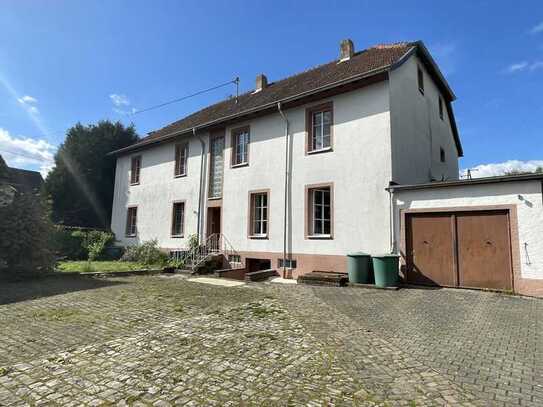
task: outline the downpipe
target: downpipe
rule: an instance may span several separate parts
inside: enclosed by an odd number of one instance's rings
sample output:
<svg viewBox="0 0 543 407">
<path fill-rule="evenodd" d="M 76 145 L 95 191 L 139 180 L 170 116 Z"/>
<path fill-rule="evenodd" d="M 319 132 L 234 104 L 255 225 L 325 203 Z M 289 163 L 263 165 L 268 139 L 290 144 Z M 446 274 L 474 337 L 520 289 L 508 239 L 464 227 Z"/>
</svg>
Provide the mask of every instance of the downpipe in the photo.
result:
<svg viewBox="0 0 543 407">
<path fill-rule="evenodd" d="M 288 207 L 288 194 L 289 170 L 289 122 L 281 108 L 281 102 L 277 102 L 277 107 L 278 111 L 285 123 L 285 170 L 284 193 L 284 213 L 283 236 L 283 278 L 287 278 L 287 269 L 286 265 L 287 251 L 287 229 Z"/>
<path fill-rule="evenodd" d="M 204 141 L 199 134 L 197 135 L 196 128 L 193 128 L 193 135 L 199 139 L 201 146 L 201 151 L 200 180 L 198 201 L 197 222 L 197 230 L 198 244 L 201 244 L 202 239 L 201 236 L 201 225 L 202 221 L 201 216 L 202 203 L 203 199 L 202 194 L 203 194 L 204 170 L 205 145 Z"/>
</svg>

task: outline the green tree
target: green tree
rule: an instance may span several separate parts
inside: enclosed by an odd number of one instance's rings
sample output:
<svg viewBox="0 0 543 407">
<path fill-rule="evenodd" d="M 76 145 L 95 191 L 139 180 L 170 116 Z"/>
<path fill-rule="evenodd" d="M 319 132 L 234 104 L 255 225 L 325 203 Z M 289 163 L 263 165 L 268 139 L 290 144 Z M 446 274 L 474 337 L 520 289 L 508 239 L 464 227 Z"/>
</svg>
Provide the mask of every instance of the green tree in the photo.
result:
<svg viewBox="0 0 543 407">
<path fill-rule="evenodd" d="M 114 186 L 116 158 L 106 154 L 112 151 L 125 147 L 137 141 L 138 137 L 133 124 L 127 127 L 119 122 L 101 121 L 94 125 L 85 126 L 79 123 L 68 130 L 66 138 L 55 155 L 55 167 L 48 175 L 45 184 L 45 191 L 52 201 L 52 218 L 55 223 L 61 223 L 71 226 L 79 226 L 107 228 L 110 223 Z"/>
</svg>

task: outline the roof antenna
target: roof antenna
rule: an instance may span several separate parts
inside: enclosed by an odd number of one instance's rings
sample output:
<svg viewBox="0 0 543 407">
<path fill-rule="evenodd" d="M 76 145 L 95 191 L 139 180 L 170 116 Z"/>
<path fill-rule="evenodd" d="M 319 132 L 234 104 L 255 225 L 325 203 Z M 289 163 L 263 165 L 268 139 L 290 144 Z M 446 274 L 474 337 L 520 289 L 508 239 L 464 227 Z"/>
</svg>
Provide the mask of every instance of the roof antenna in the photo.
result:
<svg viewBox="0 0 543 407">
<path fill-rule="evenodd" d="M 239 77 L 236 77 L 233 82 L 236 84 L 236 104 L 238 103 L 239 91 L 239 85 L 240 81 Z"/>
</svg>

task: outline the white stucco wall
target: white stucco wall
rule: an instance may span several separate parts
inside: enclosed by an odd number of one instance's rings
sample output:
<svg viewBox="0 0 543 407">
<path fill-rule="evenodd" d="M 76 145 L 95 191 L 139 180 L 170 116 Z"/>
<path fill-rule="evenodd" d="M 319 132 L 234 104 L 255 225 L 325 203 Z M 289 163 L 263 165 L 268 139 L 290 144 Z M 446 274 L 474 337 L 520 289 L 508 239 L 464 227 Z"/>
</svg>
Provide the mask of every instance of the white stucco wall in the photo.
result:
<svg viewBox="0 0 543 407">
<path fill-rule="evenodd" d="M 387 251 L 389 247 L 389 212 L 388 195 L 385 189 L 391 177 L 391 157 L 388 82 L 384 81 L 365 88 L 317 102 L 332 101 L 334 107 L 333 152 L 310 155 L 305 154 L 305 106 L 286 110 L 292 135 L 292 219 L 289 235 L 289 251 L 293 253 L 342 255 L 355 250 L 364 250 L 372 253 Z M 275 113 L 251 121 L 226 128 L 226 139 L 222 212 L 222 231 L 239 252 L 283 252 L 285 146 L 284 123 L 279 114 Z M 133 154 L 142 156 L 140 185 L 129 186 L 131 155 L 118 157 L 112 220 L 112 228 L 121 244 L 130 244 L 157 238 L 161 247 L 168 248 L 186 247 L 186 237 L 196 232 L 200 160 L 200 142 L 191 137 L 189 153 L 188 177 L 174 179 L 174 143 L 158 145 Z M 305 216 L 305 185 L 330 182 L 334 183 L 334 240 L 306 240 L 304 234 Z M 249 190 L 270 189 L 269 240 L 254 240 L 247 237 Z M 231 169 L 231 129 L 250 124 L 251 136 L 249 166 Z M 185 239 L 172 239 L 170 235 L 172 204 L 175 200 L 186 200 Z M 138 205 L 138 236 L 134 239 L 125 237 L 126 212 L 129 205 Z M 206 150 L 210 139 L 205 134 Z M 208 211 L 203 207 L 202 213 L 205 217 Z M 204 230 L 207 222 L 203 219 Z"/>
<path fill-rule="evenodd" d="M 306 132 L 305 127 L 305 112 L 308 105 L 284 111 L 289 120 L 292 137 L 292 222 L 290 251 L 294 253 L 343 255 L 354 250 L 377 252 L 387 251 L 389 244 L 389 226 L 388 195 L 384 189 L 391 178 L 390 135 L 388 104 L 388 84 L 386 81 L 362 89 L 320 101 L 316 105 L 331 100 L 334 108 L 333 152 L 305 155 Z M 270 252 L 283 252 L 284 194 L 285 152 L 284 123 L 279 112 L 245 123 L 240 123 L 226 129 L 227 136 L 223 202 L 223 231 L 236 249 L 242 251 Z M 334 183 L 334 240 L 315 240 L 305 239 L 304 228 L 306 214 L 304 206 L 306 184 Z M 270 189 L 270 227 L 268 240 L 247 239 L 248 203 L 249 190 Z M 250 154 L 250 163 L 248 167 L 230 168 L 231 149 L 230 140 L 230 130 L 244 124 L 250 124 L 251 137 Z"/>
<path fill-rule="evenodd" d="M 155 146 L 133 154 L 119 157 L 117 161 L 115 181 L 115 188 L 111 228 L 120 244 L 128 245 L 157 238 L 160 246 L 166 248 L 184 247 L 188 236 L 196 232 L 199 183 L 200 175 L 200 161 L 201 147 L 199 141 L 190 137 L 187 176 L 175 178 L 174 173 L 175 142 Z M 185 238 L 170 238 L 172 210 L 173 201 L 185 200 Z M 138 235 L 134 238 L 125 236 L 127 206 L 138 205 L 137 220 Z M 142 157 L 139 185 L 130 185 L 130 176 L 131 158 L 138 155 Z"/>
<path fill-rule="evenodd" d="M 395 236 L 398 243 L 400 239 L 400 224 L 399 209 L 448 208 L 471 206 L 504 205 L 515 205 L 517 209 L 519 246 L 521 270 L 521 277 L 528 279 L 543 279 L 543 217 L 543 206 L 541 185 L 540 181 L 525 181 L 521 182 L 505 182 L 499 183 L 413 190 L 396 191 L 394 195 L 395 209 Z M 527 242 L 527 252 L 524 246 Z"/>
<path fill-rule="evenodd" d="M 399 184 L 409 184 L 429 182 L 433 179 L 438 180 L 444 178 L 448 180 L 458 178 L 458 155 L 444 98 L 443 100 L 444 116 L 443 121 L 439 116 L 439 100 L 440 92 L 434 81 L 416 55 L 412 55 L 408 60 L 390 73 L 390 95 L 392 140 L 393 174 L 393 181 Z M 424 73 L 424 95 L 419 91 L 417 77 L 417 66 L 421 67 Z M 444 149 L 446 156 L 446 163 L 440 163 L 440 147 Z"/>
</svg>

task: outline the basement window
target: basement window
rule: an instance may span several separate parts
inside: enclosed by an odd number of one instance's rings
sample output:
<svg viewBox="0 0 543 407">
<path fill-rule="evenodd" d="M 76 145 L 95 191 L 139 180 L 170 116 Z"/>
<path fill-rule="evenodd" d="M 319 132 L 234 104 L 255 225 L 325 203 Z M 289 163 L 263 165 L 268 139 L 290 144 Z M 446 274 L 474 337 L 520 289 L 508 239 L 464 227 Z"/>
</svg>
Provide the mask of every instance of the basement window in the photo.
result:
<svg viewBox="0 0 543 407">
<path fill-rule="evenodd" d="M 419 65 L 417 69 L 418 88 L 422 95 L 423 94 L 424 96 L 424 76 L 422 68 Z"/>
<path fill-rule="evenodd" d="M 297 261 L 294 259 L 278 259 L 278 268 L 283 268 L 283 267 L 287 268 L 294 269 L 297 267 Z"/>
<path fill-rule="evenodd" d="M 228 261 L 231 263 L 241 263 L 241 256 L 236 254 L 231 254 L 229 255 L 228 256 Z"/>
</svg>

